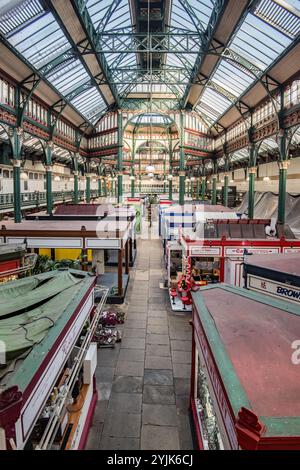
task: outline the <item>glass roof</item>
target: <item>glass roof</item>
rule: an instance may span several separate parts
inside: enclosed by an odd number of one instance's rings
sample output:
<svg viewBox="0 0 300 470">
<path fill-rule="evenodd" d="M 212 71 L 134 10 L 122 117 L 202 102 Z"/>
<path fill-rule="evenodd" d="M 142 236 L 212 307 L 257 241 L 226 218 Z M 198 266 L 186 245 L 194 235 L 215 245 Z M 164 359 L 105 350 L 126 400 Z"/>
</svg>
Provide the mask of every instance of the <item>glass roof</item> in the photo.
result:
<svg viewBox="0 0 300 470">
<path fill-rule="evenodd" d="M 226 52 L 220 60 L 211 78 L 202 95 L 201 100 L 196 109 L 210 125 L 216 122 L 232 104 L 235 98 L 237 98 L 247 90 L 285 50 L 300 33 L 300 20 L 299 1 L 287 0 L 281 3 L 287 7 L 280 6 L 275 0 L 261 0 L 253 11 L 248 13 L 232 38 Z M 219 88 L 218 92 L 214 92 L 215 84 Z M 227 91 L 233 96 L 230 101 Z"/>
<path fill-rule="evenodd" d="M 38 69 L 51 62 L 56 60 L 58 64 L 46 76 L 47 80 L 52 84 L 61 95 L 67 99 L 71 98 L 70 102 L 81 115 L 87 120 L 94 124 L 94 116 L 101 110 L 105 109 L 105 103 L 99 91 L 94 86 L 91 90 L 85 91 L 86 87 L 82 89 L 82 94 L 80 87 L 92 80 L 82 63 L 79 57 L 67 60 L 59 60 L 63 53 L 72 50 L 72 46 L 65 35 L 52 13 L 45 11 L 40 1 L 36 0 L 27 0 L 0 18 L 0 31 L 6 38 L 24 57 L 31 65 Z M 75 90 L 79 91 L 74 97 L 69 95 Z"/>
<path fill-rule="evenodd" d="M 149 52 L 146 46 L 142 46 L 139 41 L 147 38 L 146 8 L 142 13 L 133 9 L 141 7 L 142 3 L 125 0 L 86 0 L 82 5 L 87 9 L 98 44 L 104 51 L 100 56 L 108 65 L 108 77 L 115 85 L 120 99 L 137 94 L 168 94 L 168 98 L 174 101 L 174 108 L 180 104 L 190 82 L 199 52 L 199 47 L 183 46 L 186 38 L 193 37 L 191 44 L 200 44 L 207 31 L 214 11 L 216 0 L 174 0 L 166 3 L 166 10 L 170 5 L 170 12 L 162 13 L 162 26 L 153 29 L 151 35 L 160 34 L 160 42 L 154 54 Z M 209 126 L 214 125 L 233 104 L 300 35 L 300 21 L 299 0 L 258 0 L 245 15 L 230 39 L 207 83 L 195 109 Z M 49 3 L 42 0 L 24 0 L 12 3 L 12 8 L 0 16 L 0 33 L 35 69 L 39 70 L 51 84 L 84 118 L 93 125 L 107 109 L 99 87 L 83 59 L 74 49 L 54 11 L 50 11 Z M 152 67 L 154 60 L 157 68 Z"/>
<path fill-rule="evenodd" d="M 132 123 L 143 124 L 156 124 L 169 125 L 173 124 L 173 121 L 169 116 L 160 114 L 150 113 L 146 113 L 148 114 L 143 114 L 136 116 L 133 117 L 130 122 Z"/>
</svg>

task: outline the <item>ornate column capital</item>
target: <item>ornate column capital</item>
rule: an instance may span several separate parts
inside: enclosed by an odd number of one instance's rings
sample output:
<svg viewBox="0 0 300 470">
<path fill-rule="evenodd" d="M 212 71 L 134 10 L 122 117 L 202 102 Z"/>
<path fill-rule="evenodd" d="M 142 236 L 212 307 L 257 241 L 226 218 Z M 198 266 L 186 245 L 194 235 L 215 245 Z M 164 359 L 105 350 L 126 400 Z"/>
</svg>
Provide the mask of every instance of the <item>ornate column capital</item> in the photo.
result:
<svg viewBox="0 0 300 470">
<path fill-rule="evenodd" d="M 279 170 L 287 170 L 290 164 L 290 161 L 289 160 L 285 160 L 283 161 L 279 161 L 278 164 Z"/>
<path fill-rule="evenodd" d="M 73 175 L 76 176 L 78 176 L 79 172 L 75 170 L 74 172 L 73 170 Z"/>
<path fill-rule="evenodd" d="M 21 160 L 17 159 L 11 159 L 12 166 L 15 167 L 21 167 Z"/>
<path fill-rule="evenodd" d="M 257 167 L 249 167 L 248 169 L 248 173 L 251 174 L 256 174 L 257 170 Z"/>
<path fill-rule="evenodd" d="M 185 171 L 179 171 L 178 174 L 180 176 L 186 176 L 186 175 Z"/>
<path fill-rule="evenodd" d="M 53 165 L 45 165 L 45 168 L 46 172 L 52 172 L 53 170 Z"/>
</svg>

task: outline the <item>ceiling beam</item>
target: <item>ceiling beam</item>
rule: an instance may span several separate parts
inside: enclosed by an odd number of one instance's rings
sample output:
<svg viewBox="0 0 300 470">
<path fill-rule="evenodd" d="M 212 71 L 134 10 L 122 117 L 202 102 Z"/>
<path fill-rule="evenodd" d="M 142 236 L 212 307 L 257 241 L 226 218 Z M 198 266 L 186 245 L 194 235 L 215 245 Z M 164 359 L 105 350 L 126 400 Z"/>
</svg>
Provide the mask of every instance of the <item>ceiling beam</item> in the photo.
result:
<svg viewBox="0 0 300 470">
<path fill-rule="evenodd" d="M 202 41 L 201 48 L 198 53 L 194 68 L 188 85 L 182 100 L 182 107 L 190 106 L 194 107 L 198 104 L 204 89 L 204 85 L 200 84 L 198 77 L 204 76 L 211 77 L 220 59 L 220 56 L 231 39 L 236 28 L 253 2 L 252 0 L 216 0 L 212 15 L 210 19 L 208 27 L 206 31 L 202 36 Z M 215 49 L 217 53 L 213 54 L 209 52 Z"/>
<path fill-rule="evenodd" d="M 120 105 L 117 89 L 113 82 L 107 62 L 103 54 L 98 54 L 96 50 L 97 33 L 94 27 L 84 0 L 73 0 L 69 1 L 53 0 L 46 0 L 47 3 L 58 22 L 74 48 L 78 53 L 80 59 L 95 85 L 98 89 L 104 101 L 108 107 L 114 104 Z M 106 84 L 99 84 L 95 77 L 103 76 L 106 80 Z M 90 55 L 81 55 L 82 48 L 89 48 Z"/>
</svg>

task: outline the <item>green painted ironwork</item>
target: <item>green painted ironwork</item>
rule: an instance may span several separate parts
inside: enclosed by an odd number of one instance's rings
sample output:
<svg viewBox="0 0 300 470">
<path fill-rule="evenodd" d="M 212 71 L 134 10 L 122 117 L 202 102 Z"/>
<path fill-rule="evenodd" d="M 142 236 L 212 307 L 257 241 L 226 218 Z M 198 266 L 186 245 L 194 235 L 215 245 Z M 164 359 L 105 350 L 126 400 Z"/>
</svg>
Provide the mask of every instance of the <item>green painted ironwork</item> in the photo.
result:
<svg viewBox="0 0 300 470">
<path fill-rule="evenodd" d="M 217 201 L 217 176 L 215 175 L 213 175 L 212 182 L 212 196 L 211 203 L 212 205 L 216 205 Z"/>
<path fill-rule="evenodd" d="M 185 197 L 185 165 L 184 144 L 184 115 L 182 111 L 180 114 L 180 130 L 179 128 L 180 136 L 180 163 L 179 184 L 179 203 L 180 205 L 184 205 Z"/>
<path fill-rule="evenodd" d="M 88 174 L 86 176 L 86 203 L 89 204 L 91 199 L 91 189 L 90 185 L 91 181 L 91 176 L 92 175 Z"/>
</svg>

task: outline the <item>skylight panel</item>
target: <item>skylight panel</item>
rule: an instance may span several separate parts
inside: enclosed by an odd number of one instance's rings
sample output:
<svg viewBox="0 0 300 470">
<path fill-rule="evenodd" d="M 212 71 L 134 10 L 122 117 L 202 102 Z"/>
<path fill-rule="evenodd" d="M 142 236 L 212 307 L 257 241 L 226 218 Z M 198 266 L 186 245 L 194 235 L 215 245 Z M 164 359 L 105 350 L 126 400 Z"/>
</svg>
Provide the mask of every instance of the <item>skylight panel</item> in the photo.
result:
<svg viewBox="0 0 300 470">
<path fill-rule="evenodd" d="M 254 11 L 255 15 L 263 20 L 276 29 L 289 37 L 289 38 L 294 39 L 296 38 L 300 31 L 300 5 L 298 0 L 290 0 L 281 5 L 276 2 L 272 0 L 263 0 L 259 2 Z"/>
</svg>

